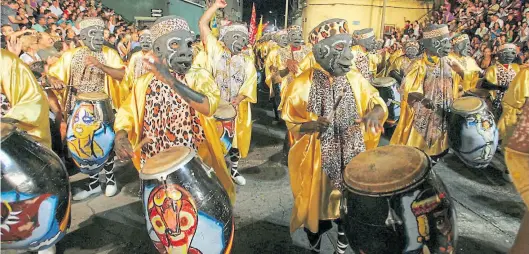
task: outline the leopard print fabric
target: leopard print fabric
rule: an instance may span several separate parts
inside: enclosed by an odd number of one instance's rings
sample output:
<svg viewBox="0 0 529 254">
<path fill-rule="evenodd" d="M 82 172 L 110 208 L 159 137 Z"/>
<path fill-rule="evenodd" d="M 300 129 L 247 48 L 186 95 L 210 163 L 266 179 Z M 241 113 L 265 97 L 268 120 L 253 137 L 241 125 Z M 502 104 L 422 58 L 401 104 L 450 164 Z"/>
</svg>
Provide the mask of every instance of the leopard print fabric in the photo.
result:
<svg viewBox="0 0 529 254">
<path fill-rule="evenodd" d="M 94 52 L 87 48 L 82 48 L 73 56 L 71 64 L 71 83 L 68 85 L 72 85 L 76 90 L 76 94 L 94 92 L 104 92 L 105 88 L 105 79 L 106 75 L 103 71 L 98 68 L 94 67 L 87 67 L 85 63 L 86 56 L 93 56 L 102 63 L 105 63 L 103 52 Z M 75 105 L 75 96 L 70 92 L 67 99 L 67 108 L 73 109 Z"/>
<path fill-rule="evenodd" d="M 497 85 L 499 86 L 508 87 L 516 75 L 516 73 L 513 68 L 510 67 L 506 68 L 501 64 L 496 64 L 497 66 Z M 492 110 L 496 118 L 499 119 L 503 111 L 502 105 L 501 105 L 505 92 L 499 91 L 498 91 L 496 95 L 492 105 L 493 109 Z"/>
<path fill-rule="evenodd" d="M 0 117 L 6 116 L 5 115 L 10 110 L 11 106 L 11 105 L 7 97 L 2 93 L 0 93 Z"/>
<path fill-rule="evenodd" d="M 154 78 L 148 87 L 145 100 L 144 123 L 142 129 L 142 138 L 149 137 L 154 140 L 142 147 L 140 161 L 142 168 L 146 160 L 161 152 L 166 149 L 177 146 L 185 146 L 197 150 L 198 146 L 205 140 L 205 135 L 196 111 L 192 108 L 166 84 Z"/>
<path fill-rule="evenodd" d="M 453 101 L 453 81 L 451 72 L 451 68 L 447 64 L 446 60 L 441 60 L 437 65 L 427 65 L 426 76 L 422 83 L 423 83 L 423 90 L 425 98 L 432 100 L 435 108 L 432 110 L 426 108 L 420 103 L 416 103 L 413 107 L 415 111 L 415 116 L 413 121 L 413 125 L 416 129 L 423 137 L 426 142 L 430 147 L 434 142 L 438 140 L 443 133 L 447 133 L 448 129 L 448 111 Z"/>
<path fill-rule="evenodd" d="M 366 150 L 361 126 L 353 121 L 360 118 L 355 98 L 350 84 L 345 76 L 338 77 L 334 77 L 334 83 L 331 84 L 329 77 L 321 71 L 315 70 L 313 76 L 313 83 L 310 91 L 309 100 L 307 107 L 307 111 L 317 114 L 319 116 L 327 116 L 332 112 L 336 97 L 345 89 L 345 95 L 341 100 L 329 127 L 321 136 L 321 163 L 323 171 L 327 174 L 333 186 L 338 189 L 343 189 L 342 171 L 353 157 Z"/>
<path fill-rule="evenodd" d="M 369 69 L 369 59 L 366 53 L 360 52 L 362 51 L 357 51 L 355 55 L 356 55 L 354 62 L 356 67 L 365 79 L 366 79 L 370 82 L 372 82 L 374 77 L 373 76 Z"/>
</svg>

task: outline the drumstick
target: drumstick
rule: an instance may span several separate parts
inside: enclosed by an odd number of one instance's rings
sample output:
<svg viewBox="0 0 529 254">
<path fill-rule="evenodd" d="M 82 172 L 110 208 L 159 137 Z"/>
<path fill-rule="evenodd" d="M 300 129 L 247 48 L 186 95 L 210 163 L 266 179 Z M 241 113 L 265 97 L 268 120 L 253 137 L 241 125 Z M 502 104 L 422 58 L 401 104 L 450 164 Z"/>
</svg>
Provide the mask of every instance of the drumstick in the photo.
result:
<svg viewBox="0 0 529 254">
<path fill-rule="evenodd" d="M 136 147 L 136 148 L 133 149 L 133 153 L 135 153 L 140 150 L 143 146 L 153 141 L 150 137 L 147 137 L 143 138 L 140 142 Z"/>
<path fill-rule="evenodd" d="M 334 117 L 334 115 L 340 102 L 344 96 L 346 91 L 346 90 L 344 87 L 341 92 L 338 96 L 335 102 L 332 110 L 326 118 L 331 122 Z M 319 140 L 321 137 L 322 133 L 320 132 L 317 137 Z"/>
<path fill-rule="evenodd" d="M 54 87 L 44 87 L 44 90 L 48 90 L 55 89 Z M 65 85 L 67 86 L 63 86 L 66 87 L 75 87 L 72 85 Z"/>
</svg>

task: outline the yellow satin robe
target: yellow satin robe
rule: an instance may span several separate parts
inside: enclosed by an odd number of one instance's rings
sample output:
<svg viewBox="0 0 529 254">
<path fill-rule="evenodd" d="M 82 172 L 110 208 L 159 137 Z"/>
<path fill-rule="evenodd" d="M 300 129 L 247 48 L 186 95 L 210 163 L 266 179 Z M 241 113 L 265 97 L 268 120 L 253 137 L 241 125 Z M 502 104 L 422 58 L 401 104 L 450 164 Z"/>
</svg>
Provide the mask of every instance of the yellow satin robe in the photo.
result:
<svg viewBox="0 0 529 254">
<path fill-rule="evenodd" d="M 399 57 L 404 55 L 404 53 L 402 49 L 399 49 L 397 50 L 392 53 L 391 54 L 388 60 L 388 65 L 391 66 L 398 57 L 399 59 Z M 389 73 L 389 72 L 390 71 L 386 72 Z"/>
<path fill-rule="evenodd" d="M 48 74 L 61 80 L 66 84 L 70 84 L 72 59 L 77 51 L 83 48 L 87 48 L 84 46 L 68 50 L 63 53 L 57 62 L 49 67 Z M 112 99 L 113 107 L 118 110 L 122 102 L 126 100 L 129 94 L 129 86 L 120 84 L 123 82 L 114 79 L 109 75 L 105 75 L 105 93 Z M 119 69 L 125 67 L 124 63 L 116 50 L 103 46 L 102 51 L 106 62 L 104 64 L 110 67 Z M 57 96 L 62 106 L 66 105 L 65 101 L 67 98 L 66 93 L 68 89 L 64 89 L 58 92 Z"/>
<path fill-rule="evenodd" d="M 489 82 L 496 85 L 498 84 L 497 75 L 498 71 L 498 67 L 497 64 L 494 64 L 489 67 L 486 70 L 484 78 Z M 509 68 L 514 70 L 517 74 L 520 70 L 520 66 L 518 64 L 514 63 L 510 64 L 509 63 Z M 491 91 L 491 93 L 492 99 L 496 98 L 497 91 Z"/>
<path fill-rule="evenodd" d="M 431 66 L 435 64 L 429 61 L 427 56 L 425 53 L 421 58 L 417 59 L 410 67 L 401 87 L 402 87 L 403 91 L 401 103 L 401 114 L 399 122 L 390 141 L 390 145 L 405 145 L 415 147 L 423 151 L 431 156 L 440 154 L 448 148 L 448 132 L 442 133 L 441 137 L 429 147 L 421 134 L 417 131 L 413 125 L 415 114 L 413 107 L 407 103 L 409 93 L 419 93 L 423 94 L 423 82 L 426 77 L 427 64 Z M 457 79 L 453 79 L 453 94 L 457 99 L 458 93 L 458 86 Z M 433 56 L 431 57 L 435 63 L 439 63 L 440 58 Z M 452 76 L 454 78 L 458 74 L 451 70 Z"/>
<path fill-rule="evenodd" d="M 3 117 L 18 120 L 20 122 L 15 125 L 24 131 L 38 142 L 51 149 L 51 138 L 49 120 L 49 105 L 45 94 L 40 84 L 38 83 L 29 67 L 18 57 L 7 50 L 0 49 L 1 66 L 2 70 L 0 75 L 1 93 L 5 95 L 10 103 L 11 107 Z"/>
<path fill-rule="evenodd" d="M 185 75 L 185 80 L 187 85 L 194 90 L 206 96 L 209 102 L 211 115 L 207 116 L 198 113 L 203 127 L 206 139 L 204 143 L 198 148 L 198 154 L 203 161 L 214 169 L 217 176 L 226 190 L 233 204 L 235 201 L 235 189 L 225 163 L 220 141 L 220 137 L 217 132 L 215 121 L 211 116 L 217 109 L 220 98 L 220 92 L 211 75 L 207 70 L 199 68 L 193 68 Z M 135 149 L 141 141 L 144 121 L 145 101 L 146 93 L 151 81 L 155 76 L 151 73 L 147 73 L 133 82 L 131 94 L 119 110 L 116 116 L 114 127 L 116 132 L 123 130 L 127 131 L 129 140 Z M 135 154 L 136 159 L 141 157 L 141 148 Z"/>
<path fill-rule="evenodd" d="M 414 60 L 409 58 L 405 55 L 401 55 L 401 56 L 395 59 L 391 64 L 387 71 L 387 75 L 388 74 L 392 71 L 395 70 L 403 74 L 403 78 L 406 74 L 408 69 L 411 65 Z"/>
<path fill-rule="evenodd" d="M 497 124 L 499 129 L 500 139 L 505 140 L 507 137 L 507 133 L 512 133 L 513 129 L 517 124 L 519 116 L 522 112 L 522 107 L 529 96 L 529 69 L 522 69 L 511 83 L 509 87 L 505 93 L 502 102 L 503 112 Z"/>
<path fill-rule="evenodd" d="M 479 79 L 479 75 L 482 70 L 473 58 L 469 56 L 461 56 L 453 52 L 449 54 L 449 58 L 457 61 L 461 64 L 464 69 L 465 75 L 464 79 L 458 75 L 454 78 L 459 80 L 457 82 L 462 86 L 463 92 L 470 90 L 476 87 Z"/>
<path fill-rule="evenodd" d="M 388 68 L 388 64 L 390 55 L 391 54 L 387 53 L 383 55 L 376 53 L 370 53 L 369 52 L 368 57 L 370 61 L 370 70 L 374 70 L 374 76 L 375 78 L 384 77 L 386 76 L 386 71 Z M 379 70 L 378 71 L 378 66 L 383 63 L 384 63 L 383 67 Z"/>
<path fill-rule="evenodd" d="M 341 196 L 340 191 L 332 188 L 329 178 L 321 168 L 321 142 L 317 139 L 318 133 L 300 133 L 300 128 L 303 123 L 317 120 L 318 115 L 307 111 L 307 107 L 314 69 L 323 69 L 317 65 L 301 74 L 285 90 L 285 100 L 282 113 L 282 118 L 286 123 L 288 129 L 295 139 L 289 153 L 288 162 L 291 186 L 294 198 L 290 228 L 291 233 L 303 226 L 313 232 L 318 232 L 318 220 L 337 219 L 340 215 L 339 207 Z M 379 105 L 384 109 L 385 115 L 381 122 L 385 121 L 387 117 L 387 107 L 375 88 L 356 71 L 352 71 L 347 74 L 347 78 L 350 84 L 356 100 L 359 117 L 366 115 L 374 106 Z M 378 146 L 380 133 L 375 135 L 370 132 L 364 132 L 365 145 L 367 149 L 372 149 Z"/>
<path fill-rule="evenodd" d="M 248 155 L 251 140 L 252 128 L 251 103 L 257 103 L 257 73 L 253 59 L 245 54 L 244 69 L 244 80 L 242 85 L 239 90 L 239 95 L 242 95 L 246 97 L 239 105 L 237 109 L 237 115 L 235 123 L 235 136 L 232 143 L 232 147 L 238 148 L 242 159 Z M 229 50 L 211 34 L 207 37 L 206 50 L 209 64 L 207 69 L 214 77 L 220 74 L 217 69 L 217 63 L 219 63 L 224 54 L 231 54 Z"/>
<path fill-rule="evenodd" d="M 308 53 L 304 58 L 298 65 L 299 68 L 301 72 L 302 73 L 312 68 L 317 65 L 313 52 L 312 51 Z"/>
<path fill-rule="evenodd" d="M 198 43 L 193 45 L 193 62 L 192 67 L 197 68 L 203 68 L 207 69 L 208 67 L 208 57 L 206 52 L 202 43 Z"/>
<path fill-rule="evenodd" d="M 138 51 L 131 55 L 126 71 L 125 75 L 123 79 L 122 84 L 124 84 L 128 86 L 133 84 L 133 80 L 143 75 L 143 74 L 138 76 L 135 72 L 136 68 L 135 68 L 137 63 L 138 64 L 142 63 L 143 59 L 147 54 L 142 51 Z M 133 88 L 131 87 L 127 87 L 129 91 Z"/>
</svg>

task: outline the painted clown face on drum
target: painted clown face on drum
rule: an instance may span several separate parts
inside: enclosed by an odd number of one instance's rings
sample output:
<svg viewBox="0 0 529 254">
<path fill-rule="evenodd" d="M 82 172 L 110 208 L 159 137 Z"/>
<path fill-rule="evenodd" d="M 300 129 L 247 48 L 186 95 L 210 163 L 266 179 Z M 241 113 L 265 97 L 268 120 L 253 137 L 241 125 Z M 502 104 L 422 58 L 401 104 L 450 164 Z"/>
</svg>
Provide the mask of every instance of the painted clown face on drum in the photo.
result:
<svg viewBox="0 0 529 254">
<path fill-rule="evenodd" d="M 469 56 L 471 47 L 470 42 L 468 39 L 465 40 L 458 43 L 454 44 L 454 51 L 458 54 L 462 56 Z"/>
<path fill-rule="evenodd" d="M 80 31 L 80 37 L 84 44 L 85 45 L 92 51 L 101 51 L 103 46 L 104 40 L 104 28 L 100 26 L 92 26 L 85 28 Z"/>
<path fill-rule="evenodd" d="M 354 43 L 362 46 L 369 52 L 377 49 L 377 43 L 374 35 L 364 39 L 354 39 Z M 360 36 L 367 33 L 372 33 L 373 30 L 371 29 L 361 29 L 363 30 L 355 31 L 353 34 L 353 38 L 355 38 L 358 36 Z"/>
<path fill-rule="evenodd" d="M 515 60 L 516 56 L 516 51 L 513 49 L 507 49 L 500 51 L 498 54 L 499 58 L 499 62 L 502 64 L 509 64 L 513 62 Z"/>
<path fill-rule="evenodd" d="M 319 65 L 325 70 L 334 76 L 342 76 L 348 73 L 351 69 L 353 56 L 351 52 L 352 40 L 351 36 L 347 34 L 339 34 L 330 37 L 318 42 L 313 48 L 313 52 L 316 60 Z"/>
<path fill-rule="evenodd" d="M 302 45 L 303 43 L 302 29 L 290 29 L 288 33 L 288 41 L 292 47 L 298 47 Z"/>
<path fill-rule="evenodd" d="M 183 30 L 176 30 L 158 38 L 153 45 L 153 50 L 155 54 L 167 64 L 169 68 L 179 74 L 183 74 L 187 73 L 191 66 L 193 58 L 193 51 L 192 46 L 194 39 L 190 31 Z"/>
<path fill-rule="evenodd" d="M 143 32 L 140 36 L 139 38 L 139 42 L 142 50 L 144 51 L 148 51 L 152 49 L 152 37 L 151 33 L 147 32 Z"/>
<path fill-rule="evenodd" d="M 241 53 L 243 49 L 247 46 L 248 42 L 249 42 L 248 35 L 242 32 L 236 31 L 230 31 L 226 33 L 226 34 L 222 39 L 222 41 L 234 55 Z"/>
<path fill-rule="evenodd" d="M 424 47 L 429 54 L 434 56 L 443 57 L 447 56 L 450 52 L 452 46 L 448 34 L 446 35 L 437 37 L 429 39 L 423 39 L 423 43 Z"/>
</svg>

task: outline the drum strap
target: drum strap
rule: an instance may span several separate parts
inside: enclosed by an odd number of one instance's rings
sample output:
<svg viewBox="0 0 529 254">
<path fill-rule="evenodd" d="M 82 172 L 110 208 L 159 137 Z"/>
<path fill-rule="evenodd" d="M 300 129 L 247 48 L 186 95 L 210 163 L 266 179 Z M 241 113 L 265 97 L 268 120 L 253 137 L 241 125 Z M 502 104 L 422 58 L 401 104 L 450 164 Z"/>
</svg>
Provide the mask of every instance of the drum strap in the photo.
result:
<svg viewBox="0 0 529 254">
<path fill-rule="evenodd" d="M 463 152 L 459 150 L 455 149 L 454 150 L 459 153 L 464 154 L 471 154 L 487 146 L 488 145 L 492 144 L 494 142 L 489 142 L 485 143 L 485 144 L 475 148 L 467 152 Z"/>
</svg>

